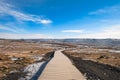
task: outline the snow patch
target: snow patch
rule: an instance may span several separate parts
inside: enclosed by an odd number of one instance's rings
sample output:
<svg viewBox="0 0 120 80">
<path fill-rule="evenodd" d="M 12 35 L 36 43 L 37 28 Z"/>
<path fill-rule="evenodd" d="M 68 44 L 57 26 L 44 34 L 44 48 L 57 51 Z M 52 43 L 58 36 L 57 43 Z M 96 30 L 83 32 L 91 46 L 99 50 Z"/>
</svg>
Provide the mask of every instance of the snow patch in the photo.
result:
<svg viewBox="0 0 120 80">
<path fill-rule="evenodd" d="M 120 50 L 109 50 L 109 52 L 111 52 L 120 53 Z"/>
<path fill-rule="evenodd" d="M 28 66 L 24 69 L 24 72 L 27 73 L 25 77 L 21 77 L 20 79 L 17 80 L 30 80 L 38 71 L 42 65 L 42 64 L 46 62 L 44 60 L 43 62 L 35 63 Z"/>
</svg>

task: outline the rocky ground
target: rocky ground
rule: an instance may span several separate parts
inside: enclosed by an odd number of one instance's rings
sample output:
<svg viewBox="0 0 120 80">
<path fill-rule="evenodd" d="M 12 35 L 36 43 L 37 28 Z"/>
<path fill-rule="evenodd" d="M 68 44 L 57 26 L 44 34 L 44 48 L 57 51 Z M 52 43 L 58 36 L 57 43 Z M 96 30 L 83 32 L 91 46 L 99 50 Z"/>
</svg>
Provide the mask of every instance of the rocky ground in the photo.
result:
<svg viewBox="0 0 120 80">
<path fill-rule="evenodd" d="M 88 80 L 120 80 L 120 52 L 119 47 L 117 48 L 107 48 L 107 46 L 104 50 L 104 47 L 97 48 L 96 46 L 80 45 L 73 44 L 67 43 L 54 43 L 44 42 L 46 43 L 40 42 L 32 42 L 21 40 L 4 40 L 0 39 L 0 80 L 18 80 L 18 78 L 22 76 L 24 77 L 26 74 L 23 69 L 28 66 L 32 64 L 41 62 L 47 60 L 52 54 L 54 50 L 61 49 L 65 49 L 65 51 L 63 53 L 68 56 L 76 67 L 86 76 Z M 115 49 L 115 50 L 111 50 L 111 49 Z M 118 51 L 115 51 L 116 49 Z"/>
<path fill-rule="evenodd" d="M 0 40 L 0 80 L 18 80 L 19 77 L 24 76 L 27 74 L 23 72 L 24 67 L 25 67 L 31 64 L 47 60 L 51 55 L 53 51 L 53 48 L 45 48 L 39 44 L 37 43 L 31 43 L 23 41 L 19 41 L 5 40 Z M 41 59 L 39 59 L 39 57 L 44 57 Z"/>
<path fill-rule="evenodd" d="M 87 80 L 120 80 L 120 75 L 119 77 L 120 73 L 120 53 L 111 53 L 105 52 L 101 53 L 103 52 L 99 53 L 100 52 L 94 53 L 88 53 L 87 51 L 83 53 L 73 51 L 69 50 L 67 51 L 63 51 L 63 53 L 69 57 L 73 63 L 80 71 L 81 72 L 87 77 Z"/>
</svg>

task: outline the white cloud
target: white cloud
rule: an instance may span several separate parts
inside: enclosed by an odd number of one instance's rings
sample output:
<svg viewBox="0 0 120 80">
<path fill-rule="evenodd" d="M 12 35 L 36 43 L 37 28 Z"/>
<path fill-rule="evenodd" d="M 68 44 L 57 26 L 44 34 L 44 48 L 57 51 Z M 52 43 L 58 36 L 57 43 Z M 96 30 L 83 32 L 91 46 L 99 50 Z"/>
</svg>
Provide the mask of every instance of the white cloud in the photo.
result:
<svg viewBox="0 0 120 80">
<path fill-rule="evenodd" d="M 120 25 L 114 25 L 106 28 L 103 29 L 105 30 L 100 31 L 102 32 L 88 34 L 82 35 L 78 37 L 89 38 L 116 38 L 120 39 Z"/>
<path fill-rule="evenodd" d="M 18 11 L 14 9 L 13 10 L 14 6 L 4 2 L 5 1 L 0 1 L 0 15 L 9 15 L 13 17 L 18 20 L 25 21 L 31 21 L 36 23 L 47 24 L 52 23 L 52 21 L 48 19 L 41 18 L 40 16 L 28 14 Z"/>
<path fill-rule="evenodd" d="M 82 30 L 64 30 L 61 32 L 70 33 L 82 33 L 84 31 Z"/>
<path fill-rule="evenodd" d="M 47 38 L 52 38 L 52 37 L 44 35 L 45 34 L 18 34 L 4 33 L 0 33 L 0 38 L 9 39 L 34 39 Z"/>
<path fill-rule="evenodd" d="M 22 33 L 27 31 L 21 28 L 19 28 L 12 24 L 6 24 L 4 25 L 0 25 L 0 30 L 9 31 L 9 32 L 18 33 Z"/>
<path fill-rule="evenodd" d="M 50 20 L 41 20 L 40 22 L 44 24 L 52 23 L 52 21 Z"/>
<path fill-rule="evenodd" d="M 82 33 L 74 35 L 76 34 L 69 34 L 65 33 L 67 34 L 64 33 L 64 35 L 54 35 L 50 36 L 52 35 L 37 34 L 18 34 L 4 33 L 0 33 L 0 38 L 11 39 L 33 39 L 48 38 L 53 38 L 51 39 L 56 38 L 60 39 L 63 38 L 87 38 L 102 39 L 111 38 L 120 39 L 120 25 L 119 24 L 117 25 L 113 25 L 105 28 L 103 29 L 102 27 L 101 31 L 95 32 L 90 32 L 92 33 L 88 32 L 85 32 L 85 31 Z"/>
<path fill-rule="evenodd" d="M 92 15 L 96 15 L 106 14 L 110 15 L 108 14 L 112 15 L 110 14 L 115 15 L 120 15 L 120 5 L 114 5 L 116 6 L 107 7 L 100 9 L 99 9 L 95 11 L 90 12 L 87 14 Z"/>
<path fill-rule="evenodd" d="M 64 34 L 64 36 L 59 37 L 62 38 L 88 38 L 101 39 L 111 38 L 120 39 L 120 24 L 116 25 L 114 25 L 107 27 L 101 28 L 101 30 L 99 30 L 96 32 L 88 32 L 87 29 L 85 33 L 85 31 L 81 34 L 73 35 L 75 34 Z"/>
<path fill-rule="evenodd" d="M 0 24 L 0 30 L 4 30 L 14 32 L 18 32 L 16 30 L 8 27 L 2 26 Z"/>
</svg>

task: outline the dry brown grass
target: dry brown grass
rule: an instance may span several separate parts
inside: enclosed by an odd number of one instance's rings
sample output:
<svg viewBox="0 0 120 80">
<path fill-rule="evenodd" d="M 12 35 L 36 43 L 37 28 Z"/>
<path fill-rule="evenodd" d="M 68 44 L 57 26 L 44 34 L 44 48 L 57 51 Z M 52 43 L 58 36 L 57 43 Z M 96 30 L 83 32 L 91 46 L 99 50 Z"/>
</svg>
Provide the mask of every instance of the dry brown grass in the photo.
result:
<svg viewBox="0 0 120 80">
<path fill-rule="evenodd" d="M 12 71 L 18 70 L 16 71 L 18 71 L 25 67 L 26 66 L 35 62 L 36 61 L 32 58 L 36 55 L 40 55 L 39 56 L 43 54 L 45 54 L 49 52 L 53 51 L 53 49 L 47 48 L 43 48 L 39 45 L 41 44 L 31 43 L 30 43 L 22 41 L 23 42 L 19 41 L 15 41 L 5 40 L 0 40 L 0 77 L 6 76 L 8 74 Z M 18 58 L 18 60 L 11 60 L 11 58 Z"/>
<path fill-rule="evenodd" d="M 100 53 L 102 52 L 98 53 L 100 52 L 94 53 L 83 52 L 85 53 L 76 52 L 66 51 L 64 52 L 67 53 L 75 57 L 79 57 L 83 59 L 84 60 L 91 60 L 97 62 L 103 63 L 104 64 L 108 64 L 113 66 L 118 67 L 120 68 L 120 53 L 110 53 L 106 52 Z"/>
</svg>

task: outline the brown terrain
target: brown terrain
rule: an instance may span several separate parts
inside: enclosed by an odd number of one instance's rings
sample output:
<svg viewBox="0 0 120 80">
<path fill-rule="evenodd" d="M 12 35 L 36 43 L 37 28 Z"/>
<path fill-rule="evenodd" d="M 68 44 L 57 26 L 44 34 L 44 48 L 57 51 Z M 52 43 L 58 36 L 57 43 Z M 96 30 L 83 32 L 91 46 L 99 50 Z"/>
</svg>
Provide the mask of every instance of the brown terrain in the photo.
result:
<svg viewBox="0 0 120 80">
<path fill-rule="evenodd" d="M 23 70 L 25 67 L 38 62 L 47 61 L 51 56 L 55 49 L 56 50 L 61 49 L 65 51 L 62 51 L 71 61 L 76 68 L 88 79 L 86 80 L 120 80 L 120 52 L 116 52 L 112 51 L 112 52 L 110 51 L 116 48 L 112 48 L 106 47 L 104 50 L 104 47 L 99 47 L 99 48 L 95 46 L 82 45 L 72 44 L 68 42 L 66 43 L 58 42 L 60 43 L 48 42 L 39 42 L 35 41 L 33 42 L 29 42 L 22 40 L 7 40 L 1 39 L 0 42 L 0 80 L 17 80 L 22 76 L 24 77 L 26 74 Z M 42 59 L 38 60 L 36 60 L 36 57 L 42 57 L 40 56 L 44 57 Z M 35 77 L 33 80 L 37 80 Z M 115 49 L 118 50 L 120 49 Z"/>
<path fill-rule="evenodd" d="M 17 80 L 20 76 L 24 76 L 26 74 L 22 72 L 23 68 L 27 66 L 36 62 L 37 61 L 33 58 L 36 56 L 42 56 L 45 58 L 41 60 L 46 60 L 46 58 L 49 58 L 50 54 L 50 52 L 53 52 L 53 49 L 51 48 L 44 48 L 40 46 L 42 45 L 35 43 L 31 43 L 23 41 L 15 40 L 17 41 L 9 40 L 0 40 L 0 80 Z"/>
<path fill-rule="evenodd" d="M 99 51 L 98 49 L 90 48 L 84 48 L 86 49 L 71 50 L 67 50 L 62 52 L 69 57 L 73 63 L 87 78 L 87 80 L 120 80 L 120 53 L 118 53 L 108 52 L 107 50 L 103 51 Z"/>
</svg>

